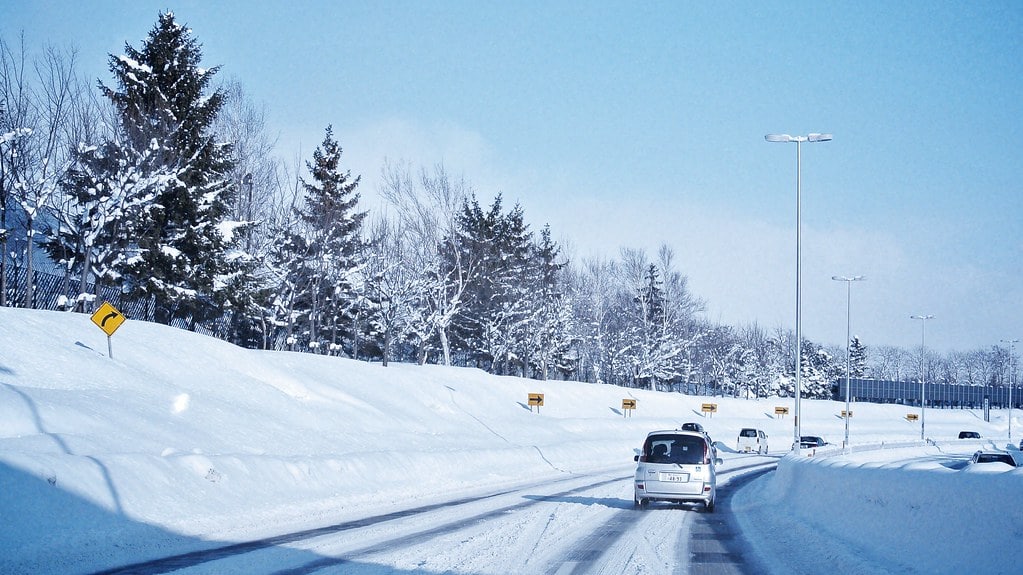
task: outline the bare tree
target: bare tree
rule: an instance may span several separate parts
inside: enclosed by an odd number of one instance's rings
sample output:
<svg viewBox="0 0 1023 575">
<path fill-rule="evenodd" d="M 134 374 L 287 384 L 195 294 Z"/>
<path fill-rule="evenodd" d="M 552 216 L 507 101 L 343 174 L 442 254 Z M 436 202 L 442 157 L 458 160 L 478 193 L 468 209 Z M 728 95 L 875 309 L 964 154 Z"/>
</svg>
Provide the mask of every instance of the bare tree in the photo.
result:
<svg viewBox="0 0 1023 575">
<path fill-rule="evenodd" d="M 232 143 L 235 162 L 231 174 L 232 179 L 237 183 L 240 191 L 236 196 L 232 207 L 233 219 L 253 224 L 253 228 L 245 232 L 244 248 L 247 253 L 258 253 L 261 247 L 258 242 L 267 235 L 259 233 L 262 223 L 270 220 L 280 204 L 279 181 L 280 161 L 273 155 L 277 140 L 268 133 L 265 107 L 259 107 L 249 99 L 242 86 L 237 80 L 231 80 L 220 88 L 226 96 L 226 102 L 217 117 L 214 127 L 215 133 Z"/>
<path fill-rule="evenodd" d="M 14 205 L 16 183 L 23 181 L 29 168 L 28 164 L 29 156 L 22 151 L 28 146 L 27 139 L 32 134 L 33 116 L 32 97 L 26 75 L 27 71 L 25 41 L 22 33 L 18 47 L 13 47 L 0 36 L 0 305 L 7 306 L 7 286 L 10 228 L 14 225 L 12 209 Z"/>
<path fill-rule="evenodd" d="M 429 332 L 435 333 L 439 340 L 444 365 L 451 365 L 451 354 L 448 333 L 452 320 L 462 306 L 462 300 L 473 266 L 472 262 L 463 261 L 457 248 L 456 215 L 464 199 L 473 193 L 465 179 L 452 179 L 440 164 L 431 173 L 421 168 L 417 179 L 406 162 L 396 164 L 384 163 L 380 195 L 388 201 L 396 216 L 399 228 L 407 240 L 408 249 L 403 252 L 412 264 L 412 269 L 421 270 L 427 312 L 422 317 L 418 330 L 420 346 L 418 357 L 419 364 L 426 362 L 426 343 Z M 454 256 L 454 267 L 446 269 L 441 250 Z"/>
<path fill-rule="evenodd" d="M 3 103 L 5 128 L 0 136 L 6 148 L 1 155 L 4 159 L 0 165 L 4 220 L 13 198 L 23 218 L 24 246 L 20 252 L 27 274 L 26 290 L 23 303 L 25 307 L 34 307 L 34 269 L 37 224 L 57 192 L 58 186 L 72 163 L 74 145 L 68 141 L 66 132 L 78 96 L 75 72 L 76 56 L 73 50 L 61 52 L 53 48 L 46 49 L 41 60 L 34 63 L 35 80 L 30 80 L 26 68 L 26 51 L 23 36 L 18 53 L 0 39 L 0 89 Z"/>
</svg>

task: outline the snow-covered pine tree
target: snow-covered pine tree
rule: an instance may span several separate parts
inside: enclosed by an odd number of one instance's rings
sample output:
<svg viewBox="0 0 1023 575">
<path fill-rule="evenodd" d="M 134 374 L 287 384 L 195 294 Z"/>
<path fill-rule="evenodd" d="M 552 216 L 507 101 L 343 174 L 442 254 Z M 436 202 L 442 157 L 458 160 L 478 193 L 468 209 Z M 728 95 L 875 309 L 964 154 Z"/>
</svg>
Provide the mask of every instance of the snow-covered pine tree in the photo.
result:
<svg viewBox="0 0 1023 575">
<path fill-rule="evenodd" d="M 523 354 L 537 379 L 547 380 L 552 366 L 565 374 L 574 367 L 563 361 L 571 343 L 570 327 L 571 323 L 571 308 L 562 287 L 561 271 L 569 262 L 560 260 L 561 250 L 552 239 L 549 224 L 541 230 L 540 241 L 533 246 L 529 264 L 530 271 L 526 279 L 531 283 L 527 293 L 529 314 L 525 332 L 525 350 Z"/>
<path fill-rule="evenodd" d="M 852 377 L 857 378 L 862 378 L 866 376 L 867 370 L 867 347 L 863 344 L 858 336 L 853 336 L 850 345 L 850 362 L 851 368 L 850 372 Z"/>
<path fill-rule="evenodd" d="M 125 44 L 125 55 L 110 57 L 110 68 L 118 87 L 100 87 L 117 111 L 125 144 L 140 158 L 148 147 L 155 161 L 153 168 L 177 172 L 176 180 L 156 196 L 153 208 L 145 212 L 149 217 L 131 222 L 129 233 L 135 253 L 122 268 L 127 296 L 137 298 L 155 297 L 154 319 L 167 324 L 174 319 L 186 319 L 192 329 L 196 323 L 220 316 L 232 295 L 224 288 L 235 267 L 230 256 L 233 224 L 225 221 L 236 188 L 228 176 L 233 163 L 231 145 L 219 143 L 210 129 L 225 100 L 219 89 L 207 94 L 210 81 L 218 69 L 200 67 L 202 49 L 189 28 L 179 25 L 172 12 L 160 13 L 158 21 L 139 50 Z"/>
<path fill-rule="evenodd" d="M 306 285 L 298 285 L 297 304 L 306 322 L 301 331 L 308 332 L 309 344 L 340 343 L 339 338 L 348 337 L 352 340 L 353 355 L 357 355 L 357 338 L 362 327 L 357 320 L 365 311 L 358 308 L 365 302 L 358 297 L 355 273 L 364 262 L 364 243 L 361 238 L 361 229 L 366 213 L 356 211 L 360 195 L 356 191 L 360 178 L 340 169 L 342 150 L 332 133 L 332 126 L 327 126 L 322 144 L 313 152 L 313 161 L 306 164 L 313 181 L 301 181 L 305 192 L 304 205 L 297 209 L 297 214 L 306 226 L 308 249 L 301 264 L 309 281 Z M 326 341 L 328 329 L 330 341 Z"/>
<path fill-rule="evenodd" d="M 502 199 L 499 194 L 489 209 L 484 212 L 474 195 L 465 199 L 456 219 L 457 239 L 453 247 L 458 253 L 444 253 L 446 270 L 454 270 L 458 264 L 465 270 L 471 270 L 463 295 L 463 304 L 451 324 L 452 346 L 465 355 L 467 363 L 498 373 L 523 372 L 522 358 L 518 356 L 524 336 L 523 323 L 526 316 L 526 274 L 531 238 L 521 207 L 517 205 L 506 214 L 502 208 Z"/>
</svg>

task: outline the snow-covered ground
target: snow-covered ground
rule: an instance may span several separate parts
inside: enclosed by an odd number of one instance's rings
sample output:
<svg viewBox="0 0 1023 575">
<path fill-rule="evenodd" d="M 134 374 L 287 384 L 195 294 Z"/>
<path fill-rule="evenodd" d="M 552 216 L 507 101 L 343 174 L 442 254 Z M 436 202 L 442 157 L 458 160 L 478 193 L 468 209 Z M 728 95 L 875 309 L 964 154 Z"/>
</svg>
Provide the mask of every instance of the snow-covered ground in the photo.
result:
<svg viewBox="0 0 1023 575">
<path fill-rule="evenodd" d="M 217 340 L 154 324 L 127 321 L 112 339 L 113 358 L 108 358 L 106 336 L 83 315 L 0 308 L 0 573 L 84 573 L 226 542 L 243 541 L 331 524 L 396 507 L 411 506 L 575 472 L 629 468 L 633 452 L 647 432 L 697 420 L 727 450 L 742 426 L 760 427 L 770 435 L 772 452 L 785 453 L 792 437 L 792 420 L 774 415 L 775 406 L 791 406 L 791 399 L 747 400 L 696 397 L 571 382 L 544 382 L 492 376 L 477 370 L 434 366 L 378 365 L 307 354 L 243 350 Z M 738 491 L 732 507 L 757 551 L 776 572 L 921 572 L 1015 573 L 1023 537 L 1023 470 L 1003 466 L 963 467 L 962 461 L 980 446 L 1017 451 L 1006 443 L 1006 412 L 992 411 L 990 423 L 977 411 L 927 411 L 927 434 L 936 444 L 919 445 L 919 424 L 906 421 L 907 407 L 855 404 L 852 424 L 853 454 L 827 450 L 782 458 L 779 468 Z M 843 431 L 839 402 L 803 401 L 803 432 L 840 443 Z M 961 429 L 975 430 L 991 440 L 963 442 L 952 440 Z M 526 405 L 529 392 L 546 394 L 540 413 Z M 620 408 L 624 398 L 638 399 L 636 412 L 626 418 Z M 701 415 L 700 404 L 713 401 L 719 406 L 713 418 Z M 1013 418 L 1014 437 L 1023 431 L 1023 419 Z"/>
</svg>

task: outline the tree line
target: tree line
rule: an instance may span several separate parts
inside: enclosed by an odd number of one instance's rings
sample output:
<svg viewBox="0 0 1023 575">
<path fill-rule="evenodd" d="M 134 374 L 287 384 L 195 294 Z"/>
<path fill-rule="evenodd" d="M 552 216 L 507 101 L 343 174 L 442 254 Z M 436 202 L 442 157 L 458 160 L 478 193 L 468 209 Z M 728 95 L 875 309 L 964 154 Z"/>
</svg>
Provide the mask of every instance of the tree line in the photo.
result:
<svg viewBox="0 0 1023 575">
<path fill-rule="evenodd" d="M 392 361 L 472 366 L 494 373 L 542 379 L 571 379 L 681 392 L 760 397 L 793 393 L 795 340 L 790 329 L 716 325 L 701 315 L 706 303 L 691 291 L 669 245 L 654 253 L 624 248 L 616 256 L 570 261 L 548 227 L 532 229 L 520 205 L 507 205 L 500 193 L 488 204 L 464 177 L 450 175 L 442 165 L 420 168 L 408 162 L 384 163 L 380 191 L 387 207 L 374 215 L 360 209 L 360 177 L 343 168 L 343 149 L 329 124 L 312 156 L 293 167 L 277 158 L 262 109 L 252 104 L 238 81 L 217 81 L 219 67 L 203 68 L 201 44 L 171 13 L 162 13 L 141 46 L 107 58 L 112 81 L 93 83 L 78 76 L 76 51 L 47 48 L 41 57 L 29 59 L 24 37 L 0 43 L 0 305 L 33 307 L 34 276 L 39 269 L 62 276 L 68 297 L 53 305 L 71 311 L 92 312 L 100 289 L 114 289 L 135 306 L 137 318 L 203 331 L 246 347 L 338 355 L 387 364 Z M 1002 348 L 946 355 L 879 346 L 871 351 L 857 337 L 850 341 L 852 377 L 918 379 L 922 369 L 933 382 L 1007 384 L 1010 352 Z M 807 397 L 830 397 L 835 381 L 846 374 L 845 349 L 804 341 L 800 364 Z M 24 271 L 23 285 L 8 280 Z"/>
</svg>

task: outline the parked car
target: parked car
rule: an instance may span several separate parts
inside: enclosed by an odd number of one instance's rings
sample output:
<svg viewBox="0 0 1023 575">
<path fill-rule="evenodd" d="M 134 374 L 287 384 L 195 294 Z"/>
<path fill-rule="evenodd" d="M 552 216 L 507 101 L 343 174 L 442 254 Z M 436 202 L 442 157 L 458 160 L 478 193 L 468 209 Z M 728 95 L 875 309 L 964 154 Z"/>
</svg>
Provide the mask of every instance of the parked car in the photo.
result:
<svg viewBox="0 0 1023 575">
<path fill-rule="evenodd" d="M 1013 467 L 1017 467 L 1015 461 L 1011 455 L 1007 452 L 987 451 L 978 450 L 980 451 L 975 452 L 971 459 L 971 464 L 1000 463 L 1004 463 Z"/>
<path fill-rule="evenodd" d="M 830 444 L 821 437 L 817 436 L 800 436 L 800 444 L 801 448 L 807 449 L 812 448 L 818 448 L 823 447 Z"/>
<path fill-rule="evenodd" d="M 740 432 L 737 441 L 737 451 L 749 453 L 755 451 L 759 454 L 766 454 L 768 451 L 768 436 L 764 431 L 753 428 L 743 428 Z"/>
<path fill-rule="evenodd" d="M 634 505 L 638 508 L 645 508 L 653 501 L 664 501 L 684 503 L 702 503 L 706 511 L 713 512 L 716 499 L 716 467 L 724 462 L 716 456 L 709 438 L 704 433 L 686 430 L 651 431 L 645 439 L 641 452 L 633 458 L 637 463 L 634 485 Z"/>
<path fill-rule="evenodd" d="M 958 439 L 980 439 L 982 435 L 975 431 L 960 431 L 958 435 Z"/>
</svg>

